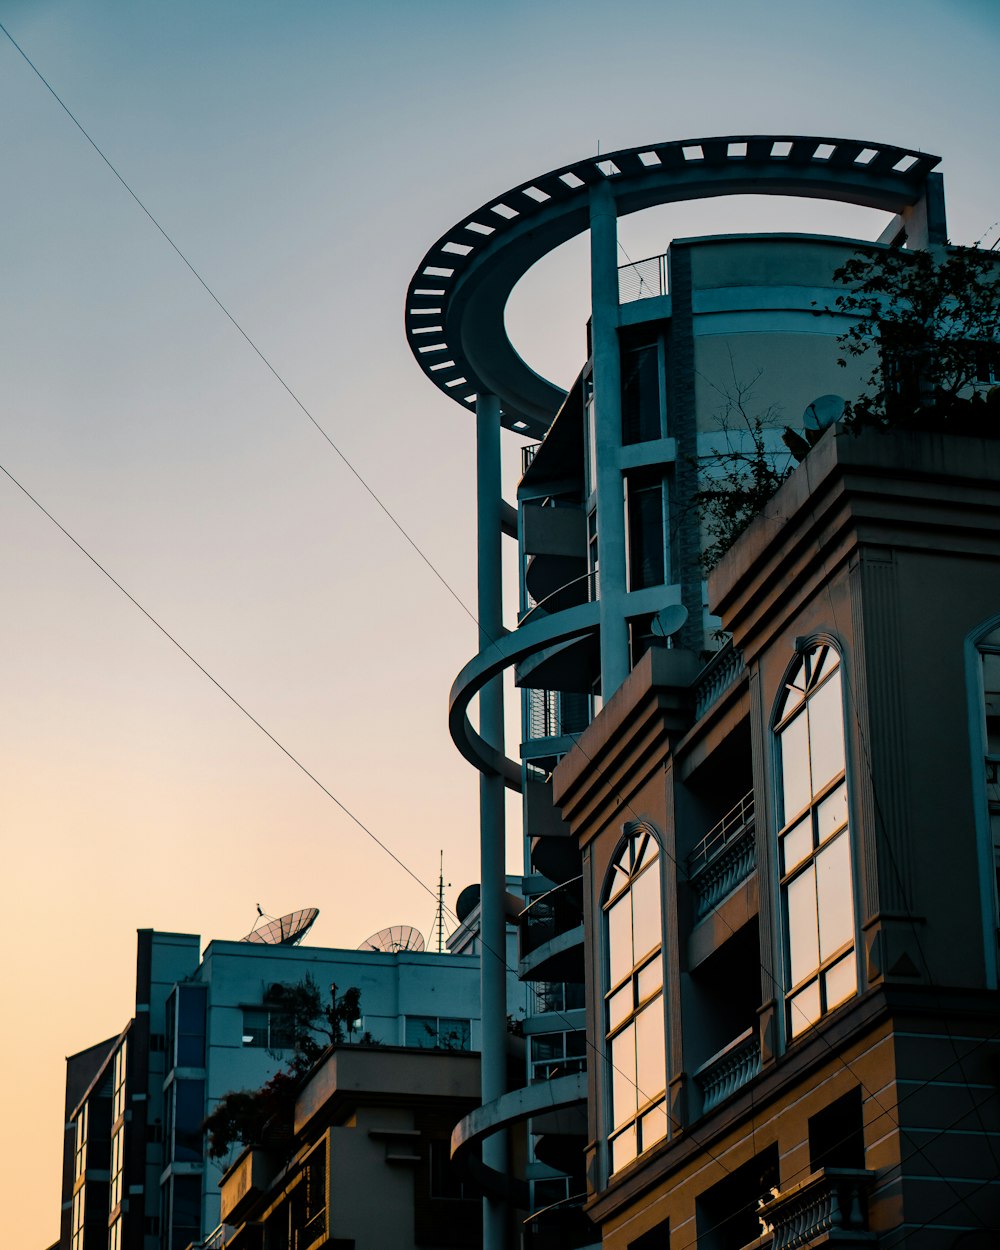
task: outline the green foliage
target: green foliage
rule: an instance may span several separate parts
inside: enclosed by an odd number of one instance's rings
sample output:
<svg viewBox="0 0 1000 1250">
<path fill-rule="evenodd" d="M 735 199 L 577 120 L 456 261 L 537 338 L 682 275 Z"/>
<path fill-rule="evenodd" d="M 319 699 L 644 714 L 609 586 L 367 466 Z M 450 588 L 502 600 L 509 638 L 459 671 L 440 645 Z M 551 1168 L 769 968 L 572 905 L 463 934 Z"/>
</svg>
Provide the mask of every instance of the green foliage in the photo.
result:
<svg viewBox="0 0 1000 1250">
<path fill-rule="evenodd" d="M 334 985 L 326 1003 L 314 978 L 309 974 L 298 983 L 275 983 L 265 992 L 264 1001 L 268 1008 L 283 1014 L 283 1034 L 288 1040 L 291 1054 L 286 1067 L 276 1073 L 260 1089 L 232 1091 L 224 1095 L 201 1126 L 207 1135 L 209 1157 L 223 1159 L 234 1144 L 250 1145 L 264 1143 L 270 1133 L 282 1134 L 291 1132 L 296 1094 L 308 1073 L 329 1046 L 355 1042 L 370 1045 L 380 1044 L 366 1031 L 355 1039 L 356 1028 L 361 1016 L 361 995 L 358 987 L 349 987 L 339 998 Z"/>
<path fill-rule="evenodd" d="M 941 250 L 865 247 L 836 271 L 833 279 L 849 289 L 835 300 L 836 309 L 857 319 L 838 341 L 845 354 L 837 363 L 846 366 L 850 357 L 870 359 L 872 366 L 861 397 L 845 407 L 845 425 L 855 433 L 866 427 L 888 428 L 941 429 L 981 434 L 996 433 L 1000 427 L 1000 395 L 995 388 L 988 396 L 973 388 L 984 353 L 1000 339 L 1000 257 L 976 247 L 949 247 Z"/>
</svg>

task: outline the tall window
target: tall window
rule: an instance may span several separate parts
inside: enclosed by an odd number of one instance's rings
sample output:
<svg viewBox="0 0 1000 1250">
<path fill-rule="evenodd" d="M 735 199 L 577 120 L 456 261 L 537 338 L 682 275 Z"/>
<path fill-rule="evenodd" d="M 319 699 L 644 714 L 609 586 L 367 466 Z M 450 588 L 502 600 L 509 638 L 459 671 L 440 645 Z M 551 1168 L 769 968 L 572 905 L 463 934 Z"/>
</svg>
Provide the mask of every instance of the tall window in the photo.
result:
<svg viewBox="0 0 1000 1250">
<path fill-rule="evenodd" d="M 782 822 L 779 833 L 781 878 L 785 924 L 788 1028 L 793 1039 L 857 991 L 854 911 L 845 760 L 842 678 L 839 656 L 831 646 L 819 645 L 806 652 L 792 671 L 779 702 L 776 727 L 780 764 Z"/>
<path fill-rule="evenodd" d="M 610 1106 L 609 1148 L 612 1174 L 667 1135 L 665 1091 L 666 1077 L 662 961 L 662 923 L 659 845 L 647 826 L 633 827 L 612 864 L 604 906 L 607 961 L 607 990 L 605 1001 L 606 1052 L 609 1062 Z"/>
<path fill-rule="evenodd" d="M 991 837 L 996 893 L 994 901 L 994 923 L 1000 923 L 1000 627 L 990 632 L 978 644 L 981 668 L 983 699 L 983 739 L 985 750 L 984 760 L 988 818 Z"/>
<path fill-rule="evenodd" d="M 628 567 L 629 590 L 635 590 L 661 584 L 665 581 L 663 487 L 661 479 L 643 483 L 630 478 L 626 483 L 627 495 L 626 511 L 627 515 Z"/>
</svg>

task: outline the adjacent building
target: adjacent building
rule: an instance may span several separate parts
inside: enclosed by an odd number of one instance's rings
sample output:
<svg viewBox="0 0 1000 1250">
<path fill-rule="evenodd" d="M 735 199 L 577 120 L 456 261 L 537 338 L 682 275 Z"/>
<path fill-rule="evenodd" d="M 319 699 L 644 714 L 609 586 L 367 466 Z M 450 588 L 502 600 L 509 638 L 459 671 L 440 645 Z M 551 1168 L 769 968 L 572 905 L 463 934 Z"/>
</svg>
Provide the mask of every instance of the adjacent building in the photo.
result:
<svg viewBox="0 0 1000 1250">
<path fill-rule="evenodd" d="M 457 747 L 479 772 L 482 862 L 482 1104 L 455 1127 L 453 1152 L 483 1179 L 485 1246 L 799 1247 L 843 1240 L 947 1246 L 996 1226 L 998 1135 L 996 1093 L 996 660 L 1000 606 L 997 445 L 969 439 L 875 436 L 857 442 L 832 427 L 709 581 L 702 554 L 716 537 L 695 501 L 733 466 L 761 457 L 779 471 L 787 465 L 783 427 L 820 435 L 858 394 L 872 362 L 837 363 L 847 327 L 833 273 L 856 253 L 860 241 L 823 234 L 741 234 L 673 240 L 665 254 L 620 266 L 617 217 L 654 205 L 743 192 L 828 199 L 882 210 L 890 219 L 877 247 L 945 248 L 944 193 L 937 157 L 888 145 L 821 137 L 747 135 L 656 144 L 575 162 L 519 185 L 459 220 L 425 255 L 406 294 L 407 341 L 428 379 L 469 411 L 477 426 L 479 648 L 452 685 L 449 725 Z M 580 310 L 583 368 L 568 392 L 539 377 L 513 349 L 503 319 L 514 284 L 543 255 L 584 230 L 590 234 L 591 306 Z M 532 990 L 523 1067 L 512 1067 L 503 948 L 505 789 L 521 795 L 525 855 L 518 972 Z M 515 508 L 501 498 L 500 431 L 527 438 Z M 521 701 L 521 742 L 504 741 L 504 675 L 512 673 Z M 503 611 L 501 546 L 517 547 L 520 601 Z"/>
<path fill-rule="evenodd" d="M 390 1047 L 471 1052 L 479 1048 L 478 958 L 418 951 L 349 950 L 214 940 L 203 950 L 198 935 L 141 930 L 138 935 L 135 1014 L 119 1036 L 67 1060 L 68 1109 L 61 1250 L 182 1250 L 219 1226 L 219 1180 L 226 1164 L 207 1159 L 201 1123 L 223 1095 L 233 1090 L 258 1088 L 291 1058 L 288 1012 L 274 1001 L 271 987 L 313 979 L 323 995 L 359 988 L 362 1016 L 355 1029 Z"/>
</svg>

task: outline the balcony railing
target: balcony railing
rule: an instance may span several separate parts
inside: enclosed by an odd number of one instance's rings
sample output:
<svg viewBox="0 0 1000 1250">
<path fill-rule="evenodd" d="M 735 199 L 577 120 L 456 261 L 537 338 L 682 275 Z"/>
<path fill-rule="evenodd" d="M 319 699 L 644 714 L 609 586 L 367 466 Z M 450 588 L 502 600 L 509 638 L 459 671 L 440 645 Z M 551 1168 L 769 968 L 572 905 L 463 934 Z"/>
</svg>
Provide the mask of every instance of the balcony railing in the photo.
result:
<svg viewBox="0 0 1000 1250">
<path fill-rule="evenodd" d="M 519 915 L 519 953 L 522 960 L 544 944 L 558 936 L 582 925 L 583 921 L 582 892 L 582 876 L 578 876 L 535 898 Z"/>
<path fill-rule="evenodd" d="M 761 1072 L 761 1055 L 759 1039 L 754 1028 L 749 1028 L 694 1072 L 694 1078 L 702 1092 L 702 1113 L 706 1114 L 745 1085 Z"/>
<path fill-rule="evenodd" d="M 703 918 L 732 890 L 749 877 L 756 865 L 754 797 L 751 790 L 704 836 L 687 858 L 688 879 L 695 893 L 697 919 Z"/>
<path fill-rule="evenodd" d="M 527 736 L 529 740 L 580 734 L 587 728 L 590 720 L 589 696 L 583 694 L 562 692 L 534 688 L 528 691 L 528 713 Z"/>
<path fill-rule="evenodd" d="M 695 684 L 695 716 L 698 720 L 716 701 L 729 688 L 741 677 L 745 670 L 744 656 L 729 641 L 721 648 L 700 673 Z"/>
<path fill-rule="evenodd" d="M 552 1204 L 529 1215 L 523 1222 L 525 1234 L 524 1243 L 527 1250 L 579 1250 L 592 1245 L 600 1246 L 600 1235 L 583 1211 L 582 1207 L 587 1195 L 582 1193 Z"/>
<path fill-rule="evenodd" d="M 526 473 L 542 443 L 540 441 L 535 443 L 523 445 L 521 449 L 521 458 L 522 476 Z"/>
<path fill-rule="evenodd" d="M 531 617 L 547 615 L 589 602 L 595 602 L 599 597 L 599 576 L 597 570 L 593 570 L 567 583 L 539 601 L 533 603 L 529 609 L 520 617 L 519 625 L 524 625 Z"/>
<path fill-rule="evenodd" d="M 663 253 L 621 266 L 618 271 L 619 283 L 619 303 L 625 303 L 667 294 L 668 269 L 667 264 L 667 254 Z"/>
<path fill-rule="evenodd" d="M 876 1174 L 869 1170 L 831 1167 L 815 1172 L 798 1185 L 762 1204 L 759 1209 L 760 1218 L 772 1236 L 771 1250 L 793 1250 L 813 1244 L 814 1240 L 822 1236 L 825 1244 L 833 1245 L 873 1241 L 876 1237 L 867 1230 L 866 1199 Z"/>
</svg>

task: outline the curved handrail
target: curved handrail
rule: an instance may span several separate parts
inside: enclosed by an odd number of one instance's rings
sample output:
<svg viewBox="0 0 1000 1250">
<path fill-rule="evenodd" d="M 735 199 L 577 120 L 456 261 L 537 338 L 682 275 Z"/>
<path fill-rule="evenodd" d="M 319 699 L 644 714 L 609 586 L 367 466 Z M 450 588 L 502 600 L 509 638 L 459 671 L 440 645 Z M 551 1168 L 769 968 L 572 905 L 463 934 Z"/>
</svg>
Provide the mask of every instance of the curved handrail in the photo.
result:
<svg viewBox="0 0 1000 1250">
<path fill-rule="evenodd" d="M 472 727 L 467 714 L 469 703 L 482 687 L 508 667 L 535 653 L 555 644 L 598 632 L 599 626 L 599 603 L 590 602 L 543 617 L 502 636 L 468 662 L 453 681 L 449 701 L 449 731 L 458 750 L 479 771 L 503 776 L 506 787 L 519 792 L 522 785 L 520 764 L 486 743 Z"/>
<path fill-rule="evenodd" d="M 519 627 L 527 624 L 536 613 L 542 616 L 549 615 L 553 610 L 553 602 L 557 597 L 565 594 L 582 583 L 587 582 L 585 602 L 596 602 L 599 597 L 599 570 L 593 569 L 565 583 L 537 602 L 520 618 Z M 593 579 L 593 588 L 588 584 Z"/>
<path fill-rule="evenodd" d="M 465 407 L 472 410 L 479 391 L 500 396 L 503 425 L 534 437 L 543 437 L 566 392 L 530 369 L 511 344 L 504 323 L 504 310 L 513 287 L 539 258 L 589 227 L 589 188 L 599 183 L 609 186 L 619 216 L 660 204 L 740 193 L 772 194 L 823 198 L 897 212 L 917 202 L 939 158 L 922 152 L 858 140 L 788 135 L 740 135 L 672 141 L 618 150 L 571 163 L 506 191 L 454 225 L 427 251 L 408 287 L 404 323 L 409 346 L 422 371 L 438 388 Z"/>
</svg>

